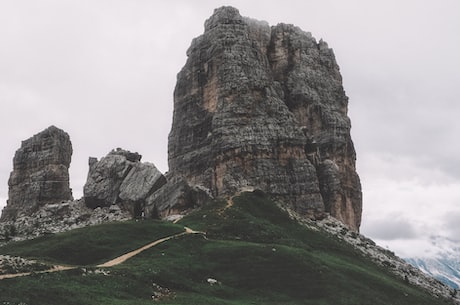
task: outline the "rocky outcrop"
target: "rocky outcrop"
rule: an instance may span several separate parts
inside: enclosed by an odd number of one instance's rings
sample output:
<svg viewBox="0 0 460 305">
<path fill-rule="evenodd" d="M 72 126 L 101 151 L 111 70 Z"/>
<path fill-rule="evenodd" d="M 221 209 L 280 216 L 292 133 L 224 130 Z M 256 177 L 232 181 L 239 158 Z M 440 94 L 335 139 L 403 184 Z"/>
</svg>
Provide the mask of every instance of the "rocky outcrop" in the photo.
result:
<svg viewBox="0 0 460 305">
<path fill-rule="evenodd" d="M 143 163 L 139 154 L 120 149 L 114 150 L 100 160 L 90 157 L 88 178 L 84 188 L 84 203 L 90 209 L 118 206 L 132 216 L 167 217 L 199 206 L 210 198 L 227 197 L 248 189 L 259 189 L 282 201 L 306 218 L 321 219 L 330 214 L 357 231 L 361 221 L 361 187 L 355 168 L 355 153 L 350 134 L 350 121 L 347 115 L 348 99 L 343 90 L 340 72 L 332 51 L 323 40 L 317 42 L 311 35 L 292 25 L 281 24 L 271 27 L 266 23 L 243 17 L 233 7 L 221 7 L 205 23 L 205 33 L 195 39 L 187 52 L 188 60 L 179 74 L 174 94 L 174 112 L 168 147 L 170 172 L 165 178 L 152 163 Z M 72 150 L 68 135 L 54 126 L 24 142 L 16 154 L 10 181 L 10 198 L 1 220 L 12 220 L 19 215 L 31 215 L 40 207 L 71 199 L 68 172 Z"/>
<path fill-rule="evenodd" d="M 52 268 L 49 265 L 32 260 L 25 259 L 17 256 L 4 255 L 0 255 L 0 280 L 2 277 L 2 275 L 9 274 L 16 274 L 26 272 L 35 271 L 41 271 L 46 270 Z"/>
<path fill-rule="evenodd" d="M 190 186 L 184 178 L 167 175 L 167 183 L 146 199 L 146 203 L 145 212 L 146 216 L 153 218 L 167 218 L 173 215 L 178 215 L 186 213 L 198 207 L 203 203 L 213 198 L 208 189 L 203 189 L 198 186 Z"/>
<path fill-rule="evenodd" d="M 152 163 L 140 163 L 141 155 L 120 149 L 111 152 L 99 161 L 95 158 L 89 158 L 89 171 L 87 181 L 84 187 L 84 199 L 87 206 L 91 208 L 102 207 L 107 207 L 117 204 L 127 210 L 135 217 L 141 216 L 145 208 L 147 198 L 149 197 L 162 186 L 166 183 L 166 179 Z"/>
<path fill-rule="evenodd" d="M 1 219 L 3 221 L 13 220 L 22 214 L 27 215 L 31 214 L 43 205 L 72 200 L 72 194 L 69 185 L 69 169 L 72 152 L 72 147 L 69 136 L 66 132 L 54 126 L 51 126 L 45 130 L 22 142 L 21 147 L 16 151 L 13 162 L 13 170 L 8 181 L 9 189 L 9 197 L 6 207 L 3 209 Z"/>
<path fill-rule="evenodd" d="M 451 304 L 460 304 L 460 295 L 457 290 L 426 274 L 419 269 L 413 266 L 401 258 L 397 256 L 392 252 L 376 244 L 370 239 L 346 227 L 343 223 L 332 217 L 328 217 L 320 221 L 312 222 L 306 219 L 302 219 L 292 211 L 288 211 L 293 219 L 297 219 L 302 224 L 312 229 L 321 231 L 330 234 L 334 237 L 348 244 L 359 251 L 364 256 L 383 268 L 394 274 L 412 285 L 422 288 L 434 297 L 449 300 Z"/>
<path fill-rule="evenodd" d="M 63 203 L 49 204 L 40 207 L 34 212 L 30 214 L 18 216 L 14 221 L 8 221 L 0 222 L 0 246 L 4 243 L 11 241 L 16 241 L 33 238 L 41 235 L 50 234 L 72 230 L 78 228 L 105 223 L 105 222 L 122 221 L 132 219 L 131 214 L 117 205 L 112 205 L 108 207 L 88 208 L 82 199 Z"/>
<path fill-rule="evenodd" d="M 350 121 L 347 115 L 348 99 L 343 89 L 341 76 L 332 51 L 324 41 L 317 42 L 311 35 L 292 25 L 281 24 L 271 27 L 266 23 L 242 17 L 236 8 L 223 7 L 215 10 L 214 14 L 206 21 L 204 34 L 194 39 L 187 53 L 187 62 L 178 75 L 174 96 L 174 110 L 173 123 L 169 138 L 169 164 L 171 174 L 185 180 L 189 185 L 206 189 L 214 196 L 229 196 L 243 189 L 249 188 L 260 189 L 285 202 L 301 214 L 310 218 L 320 218 L 329 213 L 355 230 L 359 230 L 362 203 L 360 181 L 355 169 L 355 153 L 350 135 Z"/>
</svg>

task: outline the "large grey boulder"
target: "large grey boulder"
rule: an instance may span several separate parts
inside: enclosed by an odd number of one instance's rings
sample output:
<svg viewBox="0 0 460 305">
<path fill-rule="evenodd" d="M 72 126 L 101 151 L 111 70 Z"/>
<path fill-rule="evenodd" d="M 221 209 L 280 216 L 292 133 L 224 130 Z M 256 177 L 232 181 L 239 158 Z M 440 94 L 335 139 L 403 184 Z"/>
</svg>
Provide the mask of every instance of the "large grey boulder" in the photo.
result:
<svg viewBox="0 0 460 305">
<path fill-rule="evenodd" d="M 121 200 L 128 201 L 138 201 L 146 198 L 149 194 L 158 189 L 164 184 L 166 183 L 165 177 L 157 169 L 154 164 L 150 163 L 136 163 L 125 178 L 120 186 L 120 192 L 119 196 Z"/>
<path fill-rule="evenodd" d="M 162 187 L 166 183 L 166 179 L 161 172 L 158 171 L 154 164 L 150 163 L 136 163 L 124 180 L 120 187 L 120 192 L 119 197 L 124 207 L 130 211 L 132 215 L 153 217 L 155 215 L 146 214 L 145 209 L 148 197 L 153 193 Z"/>
<path fill-rule="evenodd" d="M 22 142 L 21 146 L 16 152 L 13 161 L 13 170 L 8 181 L 9 189 L 9 196 L 6 207 L 3 209 L 1 219 L 3 221 L 13 220 L 22 215 L 29 215 L 38 209 L 38 208 L 47 204 L 59 203 L 65 201 L 73 200 L 71 190 L 69 186 L 69 169 L 72 153 L 72 147 L 69 135 L 62 130 L 54 126 L 50 127 L 28 139 Z"/>
<path fill-rule="evenodd" d="M 90 166 L 87 181 L 84 187 L 84 197 L 87 206 L 92 208 L 108 206 L 117 204 L 120 186 L 134 164 L 134 162 L 128 161 L 126 157 L 118 154 L 110 153 L 99 161 L 98 161 L 93 158 L 90 158 Z"/>
<path fill-rule="evenodd" d="M 167 183 L 146 198 L 145 213 L 148 217 L 155 218 L 166 218 L 172 215 L 177 215 L 186 213 L 200 206 L 213 198 L 213 197 L 209 190 L 194 186 L 189 185 L 187 181 L 183 178 L 178 176 L 173 176 L 167 175 Z"/>
<path fill-rule="evenodd" d="M 156 167 L 151 163 L 140 163 L 141 155 L 120 149 L 111 152 L 99 161 L 94 158 L 89 158 L 89 171 L 87 181 L 84 187 L 84 201 L 89 208 L 108 207 L 114 205 L 118 205 L 129 211 L 133 217 L 138 217 L 143 213 L 147 196 L 148 197 L 166 183 L 166 179 Z"/>
</svg>

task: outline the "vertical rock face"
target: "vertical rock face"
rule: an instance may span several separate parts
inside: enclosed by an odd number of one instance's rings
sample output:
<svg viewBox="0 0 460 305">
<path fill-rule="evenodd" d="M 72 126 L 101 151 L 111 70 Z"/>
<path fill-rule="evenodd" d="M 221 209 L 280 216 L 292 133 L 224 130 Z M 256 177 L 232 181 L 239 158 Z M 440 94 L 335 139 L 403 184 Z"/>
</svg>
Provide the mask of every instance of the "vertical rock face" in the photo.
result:
<svg viewBox="0 0 460 305">
<path fill-rule="evenodd" d="M 13 170 L 8 181 L 9 189 L 9 198 L 6 206 L 2 212 L 1 221 L 14 220 L 19 214 L 30 214 L 41 206 L 51 203 L 58 203 L 69 200 L 73 200 L 71 190 L 69 187 L 69 168 L 71 160 L 72 148 L 69 135 L 62 130 L 52 125 L 51 127 L 22 142 L 21 147 L 16 151 L 13 162 Z"/>
<path fill-rule="evenodd" d="M 206 22 L 204 35 L 194 39 L 187 53 L 189 59 L 179 74 L 175 91 L 173 124 L 169 137 L 169 164 L 171 173 L 186 180 L 189 184 L 209 189 L 213 196 L 227 196 L 248 188 L 260 189 L 289 204 L 298 212 L 315 219 L 327 212 L 358 231 L 361 219 L 361 189 L 358 175 L 355 170 L 355 152 L 350 136 L 350 121 L 347 115 L 348 99 L 343 90 L 340 72 L 333 53 L 323 41 L 317 42 L 311 35 L 294 26 L 282 24 L 271 27 L 266 23 L 240 16 L 237 8 L 221 7 Z"/>
</svg>

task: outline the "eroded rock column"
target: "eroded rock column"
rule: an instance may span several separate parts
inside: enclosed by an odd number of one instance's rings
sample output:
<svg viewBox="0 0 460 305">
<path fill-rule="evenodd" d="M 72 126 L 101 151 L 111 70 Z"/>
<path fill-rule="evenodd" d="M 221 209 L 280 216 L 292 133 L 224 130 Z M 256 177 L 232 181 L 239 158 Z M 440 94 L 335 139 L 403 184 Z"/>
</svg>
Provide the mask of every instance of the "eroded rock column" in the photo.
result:
<svg viewBox="0 0 460 305">
<path fill-rule="evenodd" d="M 31 214 L 38 208 L 46 204 L 55 203 L 59 203 L 64 201 L 73 200 L 71 190 L 69 186 L 69 169 L 72 153 L 72 145 L 68 134 L 55 126 L 52 126 L 22 142 L 21 146 L 16 152 L 13 161 L 13 170 L 8 181 L 9 189 L 9 196 L 6 207 L 2 210 L 1 221 L 13 220 L 21 214 Z"/>
</svg>

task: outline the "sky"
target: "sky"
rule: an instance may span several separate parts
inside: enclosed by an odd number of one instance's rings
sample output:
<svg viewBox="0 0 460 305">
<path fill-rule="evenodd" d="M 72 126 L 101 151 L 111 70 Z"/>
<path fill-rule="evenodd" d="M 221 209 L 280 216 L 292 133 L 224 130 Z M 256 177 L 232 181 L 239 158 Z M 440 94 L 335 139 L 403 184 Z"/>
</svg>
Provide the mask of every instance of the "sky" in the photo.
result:
<svg viewBox="0 0 460 305">
<path fill-rule="evenodd" d="M 431 256 L 442 250 L 434 241 L 445 240 L 460 245 L 460 144 L 458 140 L 460 132 L 458 89 L 460 85 L 460 6 L 459 0 L 339 0 L 227 1 L 83 0 L 0 0 L 0 207 L 5 204 L 8 196 L 8 181 L 14 154 L 24 140 L 53 124 L 64 130 L 72 137 L 73 153 L 70 174 L 74 197 L 80 199 L 88 170 L 88 157 L 103 157 L 111 150 L 118 147 L 139 152 L 145 161 L 153 162 L 163 173 L 167 171 L 167 138 L 171 125 L 174 88 L 177 74 L 186 61 L 186 51 L 193 38 L 202 34 L 204 22 L 218 6 L 229 5 L 237 7 L 242 15 L 267 21 L 273 26 L 280 22 L 295 24 L 316 38 L 325 40 L 334 51 L 343 77 L 344 87 L 349 99 L 349 113 L 352 123 L 352 136 L 357 153 L 357 168 L 363 188 L 363 220 L 360 232 L 403 257 Z"/>
</svg>

